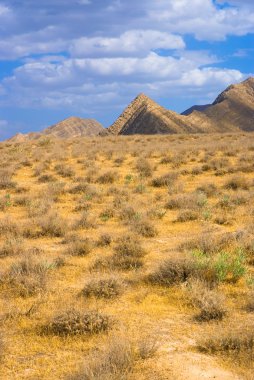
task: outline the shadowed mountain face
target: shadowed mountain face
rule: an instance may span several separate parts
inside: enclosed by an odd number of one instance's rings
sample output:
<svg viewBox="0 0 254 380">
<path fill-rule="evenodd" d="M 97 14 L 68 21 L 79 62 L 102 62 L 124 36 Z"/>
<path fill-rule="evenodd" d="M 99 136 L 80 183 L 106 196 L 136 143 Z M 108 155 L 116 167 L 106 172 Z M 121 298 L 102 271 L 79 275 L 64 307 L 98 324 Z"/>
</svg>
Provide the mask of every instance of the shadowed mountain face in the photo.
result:
<svg viewBox="0 0 254 380">
<path fill-rule="evenodd" d="M 201 133 L 224 132 L 254 131 L 254 78 L 251 78 L 239 84 L 230 86 L 218 96 L 214 103 L 210 105 L 200 106 L 194 106 L 180 115 L 174 112 L 167 110 L 143 94 L 140 94 L 124 111 L 112 126 L 107 130 L 111 134 L 129 135 L 132 134 L 162 134 L 185 133 Z"/>
<path fill-rule="evenodd" d="M 64 120 L 52 126 L 47 128 L 40 132 L 36 133 L 23 134 L 19 133 L 12 137 L 10 141 L 20 142 L 28 140 L 33 140 L 38 138 L 42 136 L 52 136 L 58 138 L 67 138 L 87 136 L 91 136 L 98 135 L 103 129 L 101 124 L 95 120 L 91 119 L 84 119 L 76 117 L 71 117 Z"/>
<path fill-rule="evenodd" d="M 194 126 L 185 118 L 175 112 L 167 110 L 143 94 L 139 94 L 124 111 L 116 121 L 108 130 L 111 134 L 129 135 L 134 134 L 163 134 L 186 133 L 204 132 L 202 130 Z"/>
<path fill-rule="evenodd" d="M 187 116 L 191 114 L 192 112 L 197 111 L 202 112 L 206 110 L 207 108 L 211 106 L 211 104 L 206 104 L 208 105 L 195 105 L 181 113 L 181 115 Z"/>
</svg>

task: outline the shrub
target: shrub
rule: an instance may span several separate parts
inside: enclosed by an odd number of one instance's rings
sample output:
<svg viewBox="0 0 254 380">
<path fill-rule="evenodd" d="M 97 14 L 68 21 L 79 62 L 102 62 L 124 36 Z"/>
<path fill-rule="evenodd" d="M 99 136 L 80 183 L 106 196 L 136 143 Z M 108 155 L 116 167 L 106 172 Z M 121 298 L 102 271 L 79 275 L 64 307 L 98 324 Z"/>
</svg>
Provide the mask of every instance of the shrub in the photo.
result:
<svg viewBox="0 0 254 380">
<path fill-rule="evenodd" d="M 150 221 L 146 219 L 142 218 L 143 219 L 137 220 L 131 225 L 131 227 L 135 233 L 142 236 L 147 238 L 151 237 L 155 237 L 158 233 L 156 229 Z"/>
<path fill-rule="evenodd" d="M 36 198 L 28 202 L 28 213 L 29 217 L 36 217 L 44 215 L 52 208 L 53 203 L 51 199 L 44 197 L 42 198 Z"/>
<path fill-rule="evenodd" d="M 112 240 L 111 236 L 108 234 L 102 234 L 99 238 L 97 242 L 97 246 L 101 247 L 108 246 L 111 244 Z"/>
<path fill-rule="evenodd" d="M 156 285 L 170 286 L 181 283 L 187 281 L 194 271 L 194 264 L 193 260 L 188 259 L 184 258 L 169 258 L 162 262 L 152 273 L 148 275 L 148 281 Z"/>
<path fill-rule="evenodd" d="M 100 217 L 102 221 L 106 221 L 109 220 L 109 219 L 114 217 L 114 212 L 112 208 L 108 208 L 104 209 L 100 214 Z"/>
<path fill-rule="evenodd" d="M 160 177 L 154 178 L 151 183 L 153 187 L 163 187 L 167 186 L 169 187 L 173 185 L 177 179 L 178 178 L 178 174 L 174 172 L 170 173 L 169 173 Z"/>
<path fill-rule="evenodd" d="M 228 248 L 236 243 L 236 238 L 234 234 L 230 233 L 225 233 L 220 235 L 209 232 L 202 232 L 198 237 L 183 243 L 181 243 L 180 248 L 186 249 L 189 250 L 196 250 L 202 252 L 207 255 L 213 254 L 222 250 L 224 250 Z"/>
<path fill-rule="evenodd" d="M 17 224 L 13 221 L 11 217 L 8 216 L 0 220 L 0 236 L 2 235 L 6 236 L 10 235 L 15 236 L 20 236 L 21 232 L 21 231 Z"/>
<path fill-rule="evenodd" d="M 74 256 L 85 256 L 89 254 L 93 248 L 93 244 L 90 239 L 86 238 L 88 239 L 79 240 L 75 240 L 70 243 L 67 249 L 67 253 Z"/>
<path fill-rule="evenodd" d="M 12 179 L 13 173 L 11 171 L 7 170 L 0 170 L 0 190 L 7 189 L 12 189 L 16 187 L 17 185 Z"/>
<path fill-rule="evenodd" d="M 46 175 L 42 175 L 38 178 L 38 182 L 41 183 L 53 182 L 56 181 L 55 177 L 49 174 L 44 174 Z"/>
<path fill-rule="evenodd" d="M 24 247 L 23 242 L 20 238 L 16 237 L 7 237 L 7 238 L 4 243 L 0 246 L 0 257 L 4 257 L 9 256 L 16 255 L 20 254 L 24 252 Z"/>
<path fill-rule="evenodd" d="M 102 351 L 92 351 L 85 360 L 85 364 L 80 372 L 69 378 L 69 380 L 126 380 L 133 375 L 133 369 L 137 361 L 148 359 L 154 355 L 158 348 L 157 340 L 155 344 L 155 339 L 144 339 L 136 344 L 129 339 L 124 333 L 120 335 L 115 335 L 111 336 L 107 344 Z"/>
<path fill-rule="evenodd" d="M 91 217 L 87 211 L 84 211 L 80 219 L 76 222 L 75 227 L 75 228 L 80 229 L 78 228 L 85 229 L 96 228 L 96 226 L 94 218 Z"/>
<path fill-rule="evenodd" d="M 184 222 L 197 220 L 199 217 L 198 213 L 194 211 L 190 210 L 184 210 L 180 212 L 177 217 L 176 222 Z"/>
<path fill-rule="evenodd" d="M 41 236 L 60 237 L 64 236 L 66 233 L 68 229 L 68 225 L 66 221 L 56 212 L 53 211 L 43 217 L 41 217 L 38 223 L 40 228 L 40 232 Z"/>
<path fill-rule="evenodd" d="M 201 281 L 192 281 L 189 288 L 191 302 L 195 307 L 199 308 L 199 314 L 197 314 L 195 318 L 199 321 L 222 320 L 226 314 L 225 301 L 225 297 L 219 293 L 215 290 L 211 290 L 207 288 L 205 284 Z"/>
<path fill-rule="evenodd" d="M 136 163 L 136 168 L 140 175 L 140 176 L 145 177 L 150 177 L 152 174 L 152 168 L 149 162 L 144 158 L 139 158 Z"/>
<path fill-rule="evenodd" d="M 166 202 L 165 208 L 173 210 L 184 208 L 183 209 L 195 210 L 204 207 L 207 203 L 207 199 L 205 195 L 201 193 L 190 193 L 188 194 L 182 194 L 171 197 L 167 203 Z"/>
<path fill-rule="evenodd" d="M 197 191 L 203 192 L 207 197 L 211 197 L 216 195 L 217 189 L 216 185 L 215 185 L 212 183 L 205 183 L 201 185 L 197 188 Z"/>
<path fill-rule="evenodd" d="M 65 312 L 55 317 L 48 325 L 43 327 L 43 332 L 48 333 L 54 335 L 63 336 L 67 336 L 89 334 L 89 335 L 104 332 L 110 329 L 112 325 L 112 319 L 108 315 L 95 311 L 80 312 L 80 311 L 72 309 Z"/>
<path fill-rule="evenodd" d="M 254 336 L 253 325 L 239 325 L 235 328 L 230 327 L 221 329 L 208 338 L 199 341 L 198 347 L 200 351 L 212 354 L 225 354 L 237 358 L 238 361 L 243 360 L 245 364 L 253 366 L 254 344 Z"/>
<path fill-rule="evenodd" d="M 97 178 L 97 182 L 101 184 L 110 184 L 114 183 L 117 177 L 116 173 L 112 171 L 108 171 L 104 173 Z"/>
<path fill-rule="evenodd" d="M 248 299 L 246 305 L 246 310 L 249 312 L 254 312 L 254 291 L 251 291 L 249 295 L 248 294 Z"/>
<path fill-rule="evenodd" d="M 70 167 L 63 164 L 59 164 L 55 166 L 55 171 L 61 176 L 65 178 L 69 177 L 69 178 L 74 176 L 75 174 L 74 170 Z"/>
<path fill-rule="evenodd" d="M 128 236 L 123 236 L 120 238 L 118 240 L 114 250 L 116 254 L 121 256 L 138 257 L 143 257 L 146 253 L 141 244 L 138 238 L 133 235 L 126 235 Z"/>
<path fill-rule="evenodd" d="M 127 224 L 131 223 L 131 222 L 139 217 L 139 215 L 135 209 L 131 206 L 125 206 L 120 210 L 119 215 L 120 220 L 124 221 Z"/>
<path fill-rule="evenodd" d="M 80 372 L 69 378 L 69 380 L 127 380 L 128 374 L 131 374 L 136 358 L 135 351 L 131 343 L 131 341 L 124 336 L 112 336 L 103 351 L 92 352 L 86 359 L 85 364 Z"/>
<path fill-rule="evenodd" d="M 237 190 L 239 189 L 248 190 L 250 185 L 247 179 L 244 177 L 236 176 L 238 177 L 233 177 L 229 180 L 226 182 L 225 187 L 227 189 Z"/>
<path fill-rule="evenodd" d="M 122 293 L 123 289 L 123 282 L 118 279 L 115 277 L 107 277 L 109 278 L 99 279 L 94 279 L 88 282 L 85 286 L 82 291 L 82 295 L 89 297 L 103 298 L 110 299 L 114 298 L 118 296 Z"/>
<path fill-rule="evenodd" d="M 6 276 L 7 281 L 15 290 L 19 295 L 23 297 L 27 297 L 32 296 L 45 290 L 46 286 L 47 278 L 47 273 L 51 266 L 51 264 L 44 262 L 40 261 L 32 256 L 28 255 L 23 259 L 15 264 L 13 264 L 9 272 Z"/>
</svg>

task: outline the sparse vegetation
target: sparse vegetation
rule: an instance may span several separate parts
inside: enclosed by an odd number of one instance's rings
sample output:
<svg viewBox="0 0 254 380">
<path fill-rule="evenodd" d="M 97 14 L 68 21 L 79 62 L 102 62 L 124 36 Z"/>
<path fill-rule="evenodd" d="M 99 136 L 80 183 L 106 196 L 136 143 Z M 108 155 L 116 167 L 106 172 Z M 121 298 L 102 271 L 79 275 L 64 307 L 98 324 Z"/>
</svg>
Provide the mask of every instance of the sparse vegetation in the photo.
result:
<svg viewBox="0 0 254 380">
<path fill-rule="evenodd" d="M 202 367 L 202 371 L 215 367 L 219 368 L 225 361 L 231 370 L 251 379 L 253 374 L 253 353 L 252 346 L 254 238 L 253 229 L 254 212 L 253 149 L 249 133 L 216 135 L 216 142 L 207 135 L 109 136 L 62 140 L 52 138 L 47 142 L 41 139 L 23 143 L 0 143 L 1 166 L 0 195 L 0 311 L 1 332 L 4 338 L 4 348 L 0 347 L 0 371 L 6 380 L 31 378 L 86 380 L 160 379 L 166 376 L 187 378 L 178 357 L 184 357 L 185 369 Z M 187 343 L 197 341 L 204 355 L 196 355 Z M 223 354 L 223 361 L 216 361 L 210 354 Z M 158 343 L 153 335 L 162 339 L 163 348 L 157 351 Z M 171 358 L 169 363 L 163 359 L 169 349 Z"/>
</svg>

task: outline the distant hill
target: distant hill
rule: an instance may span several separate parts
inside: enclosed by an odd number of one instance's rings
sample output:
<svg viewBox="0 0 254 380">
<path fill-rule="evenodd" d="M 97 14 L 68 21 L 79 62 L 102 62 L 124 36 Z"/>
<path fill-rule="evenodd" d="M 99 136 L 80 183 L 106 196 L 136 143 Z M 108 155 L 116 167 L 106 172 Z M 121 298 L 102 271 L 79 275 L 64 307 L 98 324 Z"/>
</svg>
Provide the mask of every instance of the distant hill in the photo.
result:
<svg viewBox="0 0 254 380">
<path fill-rule="evenodd" d="M 84 119 L 77 117 L 72 116 L 56 124 L 45 129 L 40 132 L 36 132 L 25 134 L 19 133 L 12 137 L 9 141 L 16 142 L 22 142 L 28 140 L 34 140 L 42 136 L 52 136 L 58 138 L 62 138 L 64 139 L 74 137 L 91 136 L 98 135 L 104 129 L 100 123 L 95 120 L 91 119 Z"/>
</svg>

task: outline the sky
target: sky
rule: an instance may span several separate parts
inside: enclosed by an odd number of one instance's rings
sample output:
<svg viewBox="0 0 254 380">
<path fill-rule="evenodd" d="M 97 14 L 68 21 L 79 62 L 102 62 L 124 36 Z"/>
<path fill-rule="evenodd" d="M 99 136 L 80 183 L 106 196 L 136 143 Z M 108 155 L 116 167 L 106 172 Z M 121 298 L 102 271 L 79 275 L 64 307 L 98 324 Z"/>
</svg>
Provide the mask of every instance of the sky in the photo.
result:
<svg viewBox="0 0 254 380">
<path fill-rule="evenodd" d="M 142 92 L 169 109 L 181 112 L 195 104 L 206 104 L 212 102 L 221 91 L 231 84 L 240 82 L 254 74 L 254 0 L 248 0 L 156 0 L 0 0 L 0 141 L 20 132 L 38 131 L 72 115 L 96 119 L 106 127 L 113 123 L 130 101 Z"/>
</svg>

